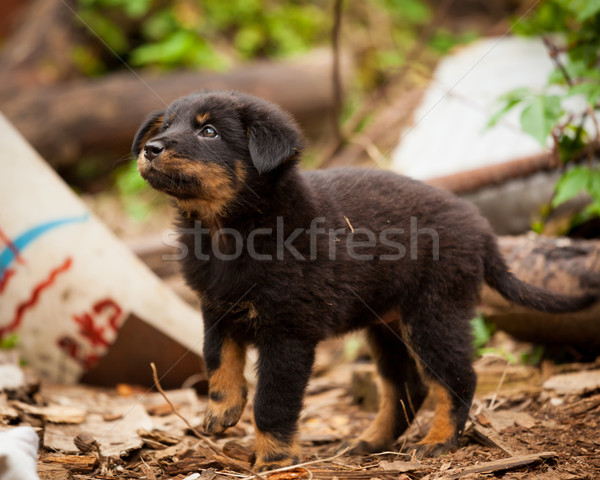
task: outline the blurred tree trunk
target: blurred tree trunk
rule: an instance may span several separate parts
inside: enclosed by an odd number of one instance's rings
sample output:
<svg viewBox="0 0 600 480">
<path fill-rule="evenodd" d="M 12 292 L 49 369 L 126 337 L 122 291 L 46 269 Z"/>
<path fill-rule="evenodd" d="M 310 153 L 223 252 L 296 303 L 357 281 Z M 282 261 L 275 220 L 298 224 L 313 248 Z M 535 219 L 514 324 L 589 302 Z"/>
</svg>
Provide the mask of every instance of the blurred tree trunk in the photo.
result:
<svg viewBox="0 0 600 480">
<path fill-rule="evenodd" d="M 118 158 L 128 154 L 134 134 L 144 117 L 153 110 L 162 108 L 178 97 L 204 88 L 245 91 L 265 98 L 279 104 L 296 116 L 309 135 L 320 132 L 332 109 L 332 88 L 330 80 L 331 56 L 324 50 L 295 61 L 257 63 L 223 74 L 183 71 L 143 77 L 133 72 L 118 72 L 97 79 L 73 82 L 26 90 L 17 95 L 0 90 L 0 98 L 3 112 L 51 165 L 58 167 L 76 163 L 81 156 L 90 155 Z"/>
</svg>

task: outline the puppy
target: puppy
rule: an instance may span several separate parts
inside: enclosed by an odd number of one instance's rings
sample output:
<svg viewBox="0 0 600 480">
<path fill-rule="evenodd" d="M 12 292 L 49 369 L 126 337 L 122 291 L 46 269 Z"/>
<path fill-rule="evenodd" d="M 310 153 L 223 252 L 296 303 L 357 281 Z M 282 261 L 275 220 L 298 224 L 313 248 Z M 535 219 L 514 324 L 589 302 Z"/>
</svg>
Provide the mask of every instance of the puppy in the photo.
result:
<svg viewBox="0 0 600 480">
<path fill-rule="evenodd" d="M 325 338 L 365 328 L 381 376 L 380 409 L 371 426 L 354 441 L 352 451 L 359 454 L 385 450 L 403 432 L 430 390 L 437 403 L 432 426 L 417 448 L 420 455 L 436 455 L 458 447 L 477 382 L 471 363 L 472 353 L 469 320 L 473 317 L 480 287 L 484 281 L 512 302 L 547 312 L 567 312 L 583 309 L 593 302 L 596 296 L 565 297 L 522 282 L 508 271 L 490 227 L 473 206 L 445 192 L 391 172 L 345 168 L 302 173 L 297 166 L 304 142 L 293 119 L 271 103 L 245 94 L 219 91 L 198 93 L 177 100 L 164 110 L 150 114 L 137 133 L 132 147 L 140 173 L 152 187 L 171 196 L 177 207 L 181 242 L 188 253 L 181 263 L 186 281 L 199 294 L 205 324 L 204 357 L 209 377 L 209 402 L 203 430 L 216 434 L 237 423 L 247 400 L 247 385 L 243 375 L 246 346 L 255 345 L 258 351 L 258 381 L 254 404 L 257 470 L 262 471 L 298 462 L 297 423 L 318 342 Z"/>
</svg>

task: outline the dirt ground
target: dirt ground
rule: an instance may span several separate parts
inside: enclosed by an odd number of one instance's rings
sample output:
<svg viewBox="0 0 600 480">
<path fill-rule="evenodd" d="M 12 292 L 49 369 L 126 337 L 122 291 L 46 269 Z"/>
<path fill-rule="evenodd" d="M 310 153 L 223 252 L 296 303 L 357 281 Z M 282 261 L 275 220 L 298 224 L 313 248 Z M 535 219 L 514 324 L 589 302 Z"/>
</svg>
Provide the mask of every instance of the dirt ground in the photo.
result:
<svg viewBox="0 0 600 480">
<path fill-rule="evenodd" d="M 300 437 L 305 465 L 288 471 L 261 474 L 261 478 L 269 480 L 315 479 L 470 479 L 489 478 L 516 479 L 600 479 L 600 363 L 553 366 L 546 363 L 542 369 L 509 365 L 503 360 L 483 358 L 476 363 L 480 383 L 462 448 L 439 458 L 416 460 L 410 452 L 431 423 L 432 412 L 428 400 L 406 434 L 399 438 L 392 451 L 361 457 L 339 454 L 345 442 L 360 435 L 375 415 L 376 391 L 372 364 L 357 362 L 317 366 L 308 390 L 301 421 Z M 196 437 L 158 391 L 122 384 L 111 390 L 82 386 L 62 386 L 43 383 L 27 391 L 5 392 L 0 395 L 0 416 L 3 430 L 19 425 L 31 425 L 37 429 L 42 445 L 38 466 L 41 480 L 129 478 L 155 480 L 225 480 L 235 478 L 250 478 L 254 436 L 251 420 L 251 400 L 239 424 L 220 436 L 211 438 L 212 446 Z M 165 392 L 177 413 L 193 426 L 200 425 L 208 399 L 188 388 Z"/>
</svg>

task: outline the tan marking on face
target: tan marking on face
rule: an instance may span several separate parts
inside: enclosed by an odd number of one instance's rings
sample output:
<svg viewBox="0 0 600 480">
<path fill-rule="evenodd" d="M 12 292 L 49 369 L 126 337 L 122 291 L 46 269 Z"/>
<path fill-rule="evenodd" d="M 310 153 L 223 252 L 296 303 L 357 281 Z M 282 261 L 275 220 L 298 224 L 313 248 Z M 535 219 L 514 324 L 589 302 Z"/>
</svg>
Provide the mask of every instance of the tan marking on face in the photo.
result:
<svg viewBox="0 0 600 480">
<path fill-rule="evenodd" d="M 164 115 L 160 115 L 154 119 L 151 123 L 148 129 L 140 141 L 140 146 L 141 154 L 143 154 L 144 149 L 145 145 L 151 138 L 155 136 L 157 131 L 162 124 L 164 119 Z"/>
<path fill-rule="evenodd" d="M 245 170 L 242 163 L 238 161 L 233 172 L 224 165 L 187 162 L 184 171 L 185 175 L 198 178 L 202 186 L 198 198 L 182 200 L 177 200 L 179 207 L 190 214 L 196 213 L 202 219 L 213 225 L 218 224 L 218 218 L 224 215 L 233 203 L 245 179 Z"/>
<path fill-rule="evenodd" d="M 143 148 L 137 158 L 137 168 L 141 175 L 144 176 L 150 169 L 150 162 L 146 159 L 144 153 L 144 152 Z"/>
<path fill-rule="evenodd" d="M 209 120 L 210 118 L 210 113 L 208 112 L 202 112 L 204 113 L 199 113 L 196 117 L 197 122 L 200 124 L 201 124 Z"/>
<path fill-rule="evenodd" d="M 427 435 L 419 442 L 420 444 L 431 445 L 440 443 L 444 443 L 452 439 L 455 433 L 456 426 L 452 418 L 452 402 L 450 394 L 447 389 L 435 381 L 431 386 L 431 391 L 436 401 L 436 406 L 432 425 Z"/>
<path fill-rule="evenodd" d="M 396 310 L 390 310 L 383 315 L 381 316 L 380 321 L 386 324 L 399 325 L 401 321 L 401 317 L 400 313 Z"/>
<path fill-rule="evenodd" d="M 378 383 L 379 387 L 379 409 L 375 418 L 369 426 L 359 438 L 359 441 L 365 441 L 377 449 L 383 449 L 388 447 L 395 441 L 394 432 L 395 418 L 399 401 L 395 387 L 390 381 L 384 378 L 380 378 Z"/>
<path fill-rule="evenodd" d="M 276 438 L 271 434 L 259 431 L 255 424 L 256 446 L 256 460 L 254 467 L 259 470 L 264 466 L 270 464 L 276 464 L 282 467 L 292 465 L 299 460 L 301 449 L 295 438 L 290 445 L 285 443 Z"/>
</svg>

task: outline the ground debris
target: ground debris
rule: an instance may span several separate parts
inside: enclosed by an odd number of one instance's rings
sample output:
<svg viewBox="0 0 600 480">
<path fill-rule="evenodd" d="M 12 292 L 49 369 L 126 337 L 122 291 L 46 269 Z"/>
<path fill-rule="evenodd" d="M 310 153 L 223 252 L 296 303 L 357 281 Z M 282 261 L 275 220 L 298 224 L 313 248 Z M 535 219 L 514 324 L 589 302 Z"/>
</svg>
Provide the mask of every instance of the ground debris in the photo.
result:
<svg viewBox="0 0 600 480">
<path fill-rule="evenodd" d="M 74 473 L 90 473 L 95 470 L 98 463 L 98 458 L 94 456 L 64 455 L 53 455 L 49 456 L 45 456 L 42 461 L 46 464 L 52 464 L 61 466 L 68 471 Z"/>
<path fill-rule="evenodd" d="M 564 394 L 581 395 L 591 393 L 600 390 L 600 370 L 586 370 L 556 375 L 548 379 L 543 385 L 546 390 L 552 390 L 559 394 Z"/>
<path fill-rule="evenodd" d="M 326 370 L 310 385 L 299 433 L 305 465 L 280 472 L 262 474 L 262 480 L 410 480 L 502 478 L 508 480 L 535 478 L 550 480 L 600 479 L 600 392 L 586 388 L 563 393 L 541 387 L 540 375 L 528 370 L 509 369 L 514 381 L 500 384 L 506 364 L 494 362 L 478 366 L 479 375 L 490 384 L 475 400 L 469 425 L 461 449 L 438 458 L 415 461 L 410 454 L 432 423 L 431 403 L 426 401 L 416 420 L 390 451 L 368 456 L 338 455 L 344 442 L 360 436 L 376 414 L 354 403 L 351 386 L 356 364 L 345 364 Z M 211 437 L 211 446 L 194 436 L 182 419 L 177 416 L 161 394 L 135 388 L 101 389 L 82 386 L 65 386 L 41 384 L 39 392 L 25 400 L 10 400 L 0 394 L 0 431 L 22 424 L 36 424 L 43 443 L 38 464 L 40 480 L 91 480 L 118 479 L 151 480 L 253 480 L 250 470 L 254 455 L 254 435 L 252 425 L 252 406 L 250 402 L 237 426 L 220 435 Z M 191 425 L 199 425 L 207 405 L 207 397 L 198 397 L 192 389 L 166 391 L 167 397 Z M 559 374 L 547 378 L 568 375 L 594 375 L 599 369 L 597 364 L 592 368 L 554 369 Z M 372 367 L 360 366 L 359 371 L 372 371 Z M 370 385 L 376 385 L 376 376 L 371 376 Z"/>
<path fill-rule="evenodd" d="M 491 473 L 519 468 L 543 461 L 556 458 L 557 454 L 554 452 L 544 452 L 536 454 L 515 456 L 505 459 L 496 460 L 469 467 L 447 470 L 442 477 L 429 475 L 421 480 L 433 480 L 434 478 L 438 480 L 452 480 L 464 477 L 471 474 L 478 474 Z"/>
</svg>

